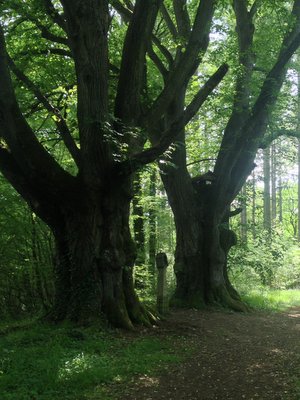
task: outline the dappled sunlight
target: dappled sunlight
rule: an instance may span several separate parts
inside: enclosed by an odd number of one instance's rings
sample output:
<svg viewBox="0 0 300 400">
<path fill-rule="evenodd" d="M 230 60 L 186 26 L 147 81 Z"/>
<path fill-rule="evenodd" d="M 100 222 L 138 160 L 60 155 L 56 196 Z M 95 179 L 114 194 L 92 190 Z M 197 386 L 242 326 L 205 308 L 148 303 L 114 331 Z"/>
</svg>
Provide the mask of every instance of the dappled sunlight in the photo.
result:
<svg viewBox="0 0 300 400">
<path fill-rule="evenodd" d="M 275 348 L 271 350 L 270 353 L 275 354 L 283 354 L 283 351 L 281 349 Z"/>
<path fill-rule="evenodd" d="M 252 372 L 256 370 L 260 370 L 265 368 L 265 365 L 262 363 L 256 363 L 254 364 L 253 364 L 247 368 L 248 373 L 249 372 Z"/>
<path fill-rule="evenodd" d="M 298 310 L 291 311 L 288 313 L 288 317 L 296 319 L 299 318 L 300 320 L 300 309 Z"/>
<path fill-rule="evenodd" d="M 149 387 L 158 386 L 160 382 L 160 380 L 156 377 L 150 376 L 145 374 L 139 377 L 139 383 L 141 384 L 145 387 Z"/>
<path fill-rule="evenodd" d="M 59 380 L 68 380 L 73 378 L 73 377 L 90 369 L 95 365 L 96 360 L 98 357 L 94 355 L 88 355 L 82 352 L 78 354 L 77 354 L 73 359 L 65 361 L 64 365 L 60 368 L 58 372 L 58 376 Z"/>
</svg>

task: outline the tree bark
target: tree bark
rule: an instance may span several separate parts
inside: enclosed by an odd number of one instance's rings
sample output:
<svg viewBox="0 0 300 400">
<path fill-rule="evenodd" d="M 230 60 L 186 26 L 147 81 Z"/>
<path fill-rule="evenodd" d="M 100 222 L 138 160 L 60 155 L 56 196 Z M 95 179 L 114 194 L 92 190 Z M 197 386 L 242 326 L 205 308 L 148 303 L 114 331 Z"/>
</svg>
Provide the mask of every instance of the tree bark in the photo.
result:
<svg viewBox="0 0 300 400">
<path fill-rule="evenodd" d="M 59 224 L 55 224 L 53 231 L 56 245 L 56 292 L 54 309 L 51 314 L 51 318 L 58 320 L 70 319 L 79 322 L 92 320 L 104 316 L 115 326 L 132 329 L 134 323 L 143 323 L 149 325 L 153 321 L 141 305 L 134 291 L 132 275 L 132 270 L 135 258 L 135 248 L 131 237 L 128 223 L 130 199 L 126 194 L 110 192 L 106 195 L 100 197 L 88 195 L 77 198 L 75 202 L 67 208 L 61 210 L 62 217 Z"/>
</svg>

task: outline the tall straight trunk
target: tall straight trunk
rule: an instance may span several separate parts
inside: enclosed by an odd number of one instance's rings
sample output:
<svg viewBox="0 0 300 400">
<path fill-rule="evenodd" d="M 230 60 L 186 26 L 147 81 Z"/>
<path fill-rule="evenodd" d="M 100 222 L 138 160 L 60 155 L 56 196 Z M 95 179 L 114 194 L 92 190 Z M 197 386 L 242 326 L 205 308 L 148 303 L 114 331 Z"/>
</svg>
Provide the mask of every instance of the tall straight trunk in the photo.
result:
<svg viewBox="0 0 300 400">
<path fill-rule="evenodd" d="M 142 192 L 141 179 L 140 174 L 136 174 L 134 181 L 133 188 L 134 194 L 132 202 L 133 226 L 134 237 L 136 248 L 135 271 L 134 275 L 135 279 L 135 288 L 145 288 L 145 274 L 146 254 L 145 241 L 144 218 L 144 210 L 141 204 Z"/>
<path fill-rule="evenodd" d="M 278 185 L 279 185 L 278 190 L 278 214 L 279 222 L 283 223 L 283 198 L 282 193 L 283 189 L 282 184 L 282 179 L 280 174 L 279 172 Z"/>
<path fill-rule="evenodd" d="M 269 147 L 263 150 L 263 162 L 264 184 L 264 189 L 263 196 L 264 212 L 263 219 L 264 227 L 267 231 L 271 232 L 271 206 L 270 185 L 270 149 Z"/>
<path fill-rule="evenodd" d="M 276 219 L 277 215 L 277 190 L 276 186 L 277 180 L 277 164 L 276 151 L 276 147 L 275 143 L 272 143 L 271 150 L 271 206 L 272 204 L 271 211 L 271 217 L 273 225 Z"/>
<path fill-rule="evenodd" d="M 134 180 L 134 196 L 132 201 L 133 223 L 133 229 L 137 255 L 136 256 L 136 265 L 144 265 L 146 256 L 145 251 L 145 241 L 144 218 L 144 210 L 142 205 L 140 201 L 142 197 L 141 177 L 137 174 Z"/>
<path fill-rule="evenodd" d="M 248 237 L 247 230 L 247 195 L 246 184 L 245 184 L 242 189 L 241 193 L 242 197 L 242 202 L 241 223 L 241 239 L 243 243 L 247 243 L 247 235 Z"/>
<path fill-rule="evenodd" d="M 149 257 L 148 266 L 150 274 L 152 278 L 152 286 L 155 287 L 156 279 L 155 280 L 156 272 L 156 264 L 157 242 L 157 215 L 156 206 L 154 202 L 151 203 L 149 210 L 148 218 L 149 226 L 148 251 Z M 152 199 L 155 199 L 156 193 L 157 178 L 157 174 L 155 168 L 151 172 L 150 179 L 149 194 Z"/>
<path fill-rule="evenodd" d="M 254 170 L 251 175 L 252 175 L 252 204 L 251 217 L 252 233 L 254 239 L 256 236 L 256 178 Z"/>
<path fill-rule="evenodd" d="M 282 193 L 283 189 L 282 174 L 282 169 L 281 162 L 278 162 L 278 169 L 277 173 L 278 177 L 278 220 L 281 224 L 283 221 L 283 198 Z M 278 142 L 278 154 L 282 155 L 282 144 L 280 139 Z"/>
<path fill-rule="evenodd" d="M 298 208 L 297 231 L 297 239 L 300 243 L 300 139 L 298 138 L 298 188 L 298 194 L 297 198 L 298 198 L 297 202 Z M 300 127 L 300 74 L 298 71 L 297 78 L 298 93 L 297 100 L 297 131 L 299 131 Z M 298 53 L 298 62 L 299 60 L 299 55 Z"/>
<path fill-rule="evenodd" d="M 300 139 L 298 139 L 298 150 L 297 148 L 298 154 L 298 190 L 297 194 L 298 200 L 298 211 L 297 228 L 297 238 L 300 243 Z M 299 121 L 300 119 L 300 113 L 299 115 Z"/>
</svg>

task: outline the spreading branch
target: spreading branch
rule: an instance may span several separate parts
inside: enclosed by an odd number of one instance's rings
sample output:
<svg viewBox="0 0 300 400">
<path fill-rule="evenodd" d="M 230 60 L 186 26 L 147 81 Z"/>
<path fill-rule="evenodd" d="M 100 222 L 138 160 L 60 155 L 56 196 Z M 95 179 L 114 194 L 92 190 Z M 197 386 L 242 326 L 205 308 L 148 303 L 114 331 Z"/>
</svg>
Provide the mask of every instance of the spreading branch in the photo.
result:
<svg viewBox="0 0 300 400">
<path fill-rule="evenodd" d="M 162 133 L 160 141 L 155 145 L 149 149 L 145 150 L 140 153 L 133 156 L 128 160 L 121 164 L 121 170 L 131 173 L 133 171 L 139 168 L 143 165 L 150 163 L 156 160 L 160 155 L 164 153 L 175 140 L 179 133 L 197 113 L 199 109 L 208 97 L 223 79 L 228 70 L 228 64 L 223 64 L 208 80 L 198 92 L 190 104 L 186 108 L 182 114 Z"/>
<path fill-rule="evenodd" d="M 186 83 L 199 65 L 200 61 L 207 49 L 209 41 L 209 33 L 213 15 L 215 2 L 214 0 L 202 0 L 199 5 L 190 37 L 185 50 L 176 66 L 170 71 L 166 84 L 163 90 L 147 113 L 142 119 L 141 124 L 146 127 L 158 122 L 164 114 L 172 100 Z"/>
<path fill-rule="evenodd" d="M 56 184 L 57 192 L 65 187 L 66 182 L 73 181 L 73 177 L 64 170 L 45 149 L 39 142 L 21 112 L 16 99 L 9 71 L 4 35 L 2 29 L 0 29 L 0 135 L 5 141 L 11 153 L 18 164 L 23 170 L 27 172 L 29 176 L 36 177 L 40 182 L 42 186 L 48 178 L 49 185 Z"/>
<path fill-rule="evenodd" d="M 51 104 L 49 100 L 31 80 L 18 68 L 12 59 L 8 55 L 8 63 L 11 69 L 19 80 L 21 80 L 27 87 L 36 97 L 40 103 L 42 103 L 46 110 L 54 116 L 54 121 L 59 132 L 63 140 L 65 145 L 69 151 L 78 167 L 80 163 L 80 152 L 73 138 L 65 120 L 58 109 Z"/>
<path fill-rule="evenodd" d="M 252 21 L 257 12 L 259 8 L 262 4 L 262 0 L 255 0 L 249 12 L 249 15 L 250 17 Z"/>
<path fill-rule="evenodd" d="M 299 140 L 300 136 L 300 131 L 298 130 L 294 130 L 286 129 L 280 128 L 282 129 L 277 129 L 276 131 L 272 131 L 271 134 L 265 136 L 260 143 L 259 148 L 264 149 L 270 146 L 271 143 L 275 140 L 282 136 L 289 137 L 298 138 Z"/>
<path fill-rule="evenodd" d="M 154 2 L 149 0 L 137 0 L 135 6 L 127 31 L 123 49 L 119 80 L 115 104 L 115 116 L 124 122 L 129 123 L 138 119 L 141 112 L 141 96 L 145 83 L 145 57 L 150 42 L 153 29 L 159 9 L 159 4 L 161 1 Z"/>
<path fill-rule="evenodd" d="M 28 20 L 29 18 L 36 26 L 40 31 L 43 38 L 55 43 L 59 43 L 66 46 L 69 46 L 69 43 L 67 38 L 54 34 L 45 26 L 39 22 L 36 18 L 32 18 L 32 16 L 28 16 Z"/>
<path fill-rule="evenodd" d="M 151 43 L 148 47 L 148 54 L 150 58 L 153 62 L 157 68 L 164 79 L 165 81 L 168 73 L 168 72 L 167 68 L 165 66 L 154 50 L 152 45 Z"/>
<path fill-rule="evenodd" d="M 63 16 L 55 9 L 51 0 L 43 0 L 44 2 L 45 9 L 47 13 L 55 23 L 59 26 L 65 31 L 66 31 L 66 23 Z"/>
<path fill-rule="evenodd" d="M 179 36 L 178 35 L 177 28 L 176 27 L 172 20 L 168 11 L 165 5 L 163 3 L 160 8 L 160 11 L 165 22 L 174 40 L 175 39 Z"/>
<path fill-rule="evenodd" d="M 186 0 L 182 1 L 183 0 L 173 0 L 173 6 L 175 14 L 176 21 L 178 28 L 179 35 L 186 39 L 188 39 L 189 34 L 191 29 L 191 23 L 187 7 L 187 3 Z"/>
</svg>

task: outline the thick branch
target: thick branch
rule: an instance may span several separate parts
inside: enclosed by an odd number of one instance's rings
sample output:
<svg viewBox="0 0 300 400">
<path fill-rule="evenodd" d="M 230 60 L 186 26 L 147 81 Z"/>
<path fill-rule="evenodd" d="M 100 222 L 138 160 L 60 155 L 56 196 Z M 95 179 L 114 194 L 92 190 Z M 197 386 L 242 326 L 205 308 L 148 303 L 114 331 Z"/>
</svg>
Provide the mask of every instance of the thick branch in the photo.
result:
<svg viewBox="0 0 300 400">
<path fill-rule="evenodd" d="M 107 139 L 107 122 L 109 118 L 108 92 L 109 70 L 108 48 L 109 10 L 107 1 L 82 0 L 62 0 L 67 26 L 68 37 L 74 60 L 77 82 L 77 92 L 78 96 L 77 111 L 80 145 L 82 157 L 81 161 L 81 172 L 84 179 L 88 184 L 97 182 L 100 186 L 103 180 L 103 176 L 106 166 L 113 162 L 112 154 L 109 141 Z"/>
<path fill-rule="evenodd" d="M 122 16 L 123 20 L 127 22 L 128 23 L 131 19 L 133 14 L 131 10 L 126 7 L 118 0 L 111 0 L 112 5 L 118 13 Z M 151 38 L 153 43 L 159 49 L 166 59 L 170 66 L 173 62 L 173 58 L 171 54 L 165 46 L 164 46 L 156 35 L 152 34 Z M 151 52 L 151 47 L 149 44 L 149 46 Z"/>
<path fill-rule="evenodd" d="M 173 5 L 179 34 L 184 38 L 187 40 L 191 29 L 191 24 L 187 7 L 187 3 L 186 0 L 173 0 Z"/>
<path fill-rule="evenodd" d="M 19 167 L 11 153 L 6 149 L 0 146 L 0 170 L 3 175 L 25 200 L 32 205 L 38 201 L 31 195 L 30 184 L 23 174 L 23 170 Z"/>
<path fill-rule="evenodd" d="M 238 37 L 240 70 L 236 79 L 236 84 L 235 95 L 233 103 L 231 115 L 225 129 L 218 157 L 215 168 L 215 172 L 217 175 L 222 173 L 225 164 L 233 162 L 233 155 L 227 150 L 235 147 L 234 143 L 238 140 L 239 133 L 245 120 L 249 119 L 250 113 L 250 99 L 251 83 L 254 65 L 253 60 L 252 46 L 253 42 L 254 28 L 251 17 L 248 11 L 248 0 L 234 0 L 233 5 L 236 18 L 236 29 Z"/>
<path fill-rule="evenodd" d="M 236 85 L 236 93 L 233 108 L 233 118 L 239 117 L 244 118 L 249 111 L 250 91 L 250 83 L 252 75 L 254 63 L 254 55 L 252 49 L 254 31 L 254 27 L 251 16 L 248 11 L 247 6 L 247 0 L 234 0 L 234 9 L 236 17 L 236 29 L 238 37 L 239 49 L 239 62 L 242 68 L 239 74 Z"/>
<path fill-rule="evenodd" d="M 261 91 L 252 109 L 251 117 L 245 121 L 242 127 L 242 134 L 239 135 L 235 145 L 229 152 L 232 158 L 227 163 L 222 165 L 223 170 L 232 171 L 230 185 L 227 189 L 228 196 L 228 203 L 233 199 L 240 189 L 246 178 L 253 168 L 253 160 L 267 128 L 268 122 L 286 75 L 287 65 L 290 59 L 300 45 L 300 0 L 295 0 L 292 14 L 294 17 L 292 21 L 291 29 L 287 31 L 286 36 L 283 41 L 279 55 L 276 62 L 264 81 Z M 220 174 L 220 179 L 224 180 L 224 174 Z M 220 193 L 220 199 L 225 194 Z"/>
<path fill-rule="evenodd" d="M 66 23 L 64 19 L 63 15 L 59 14 L 59 13 L 55 8 L 51 0 L 43 0 L 44 2 L 45 9 L 47 13 L 55 23 L 59 26 L 65 31 L 66 31 Z"/>
<path fill-rule="evenodd" d="M 242 213 L 243 209 L 244 208 L 236 208 L 235 210 L 229 211 L 228 215 L 226 216 L 230 218 L 239 214 Z"/>
<path fill-rule="evenodd" d="M 69 46 L 68 39 L 64 37 L 62 37 L 52 33 L 47 27 L 41 24 L 38 20 L 31 17 L 30 18 L 30 19 L 36 26 L 40 31 L 43 38 L 55 43 L 59 43 L 65 45 L 65 46 Z"/>
<path fill-rule="evenodd" d="M 48 55 L 50 54 L 57 55 L 70 58 L 72 57 L 72 53 L 68 50 L 60 48 L 49 48 L 47 49 L 36 49 L 28 51 L 23 51 L 18 53 L 19 56 L 39 55 Z"/>
<path fill-rule="evenodd" d="M 186 108 L 182 115 L 180 115 L 162 134 L 159 143 L 153 146 L 153 147 L 133 156 L 130 160 L 126 161 L 125 163 L 130 170 L 126 172 L 131 172 L 143 165 L 155 161 L 163 152 L 167 150 L 171 143 L 175 141 L 177 136 L 188 123 L 195 115 L 204 102 L 225 76 L 228 70 L 228 66 L 224 63 L 209 79 L 199 91 L 190 104 Z"/>
<path fill-rule="evenodd" d="M 115 10 L 119 13 L 125 22 L 129 22 L 131 18 L 132 14 L 132 12 L 118 0 L 110 0 L 111 5 L 113 6 Z"/>
<path fill-rule="evenodd" d="M 126 35 L 123 50 L 119 81 L 115 105 L 115 116 L 126 123 L 136 122 L 140 115 L 141 111 L 141 96 L 145 81 L 145 60 L 146 52 L 150 42 L 153 28 L 159 9 L 160 0 L 154 2 L 151 0 L 137 0 L 135 6 Z"/>
<path fill-rule="evenodd" d="M 262 3 L 262 0 L 255 0 L 249 12 L 250 19 L 253 20 L 253 19 Z"/>
<path fill-rule="evenodd" d="M 154 35 L 152 35 L 152 41 L 155 45 L 158 48 L 165 58 L 170 68 L 174 61 L 172 55 L 167 48 L 163 45 L 158 37 Z"/>
<path fill-rule="evenodd" d="M 20 70 L 17 67 L 13 61 L 9 56 L 8 58 L 9 66 L 14 73 L 18 79 L 20 79 L 44 106 L 46 110 L 54 116 L 55 116 L 54 121 L 61 136 L 63 140 L 65 145 L 69 151 L 78 167 L 80 163 L 80 152 L 70 132 L 66 122 L 58 109 L 53 106 L 49 101 L 47 97 L 43 95 L 38 87 Z"/>
<path fill-rule="evenodd" d="M 7 56 L 3 31 L 0 29 L 0 134 L 6 142 L 14 158 L 23 171 L 29 175 L 38 179 L 43 186 L 48 179 L 48 185 L 56 185 L 57 193 L 67 184 L 72 181 L 72 177 L 66 172 L 59 165 L 43 147 L 38 141 L 22 114 L 18 106 L 12 84 L 7 62 Z"/>
<path fill-rule="evenodd" d="M 151 108 L 143 118 L 141 122 L 143 126 L 150 126 L 158 122 L 164 114 L 172 100 L 186 83 L 190 78 L 196 69 L 208 46 L 209 40 L 209 34 L 214 8 L 215 0 L 202 0 L 198 8 L 193 28 L 186 49 L 178 63 L 169 74 L 168 80 L 163 90 L 152 106 Z"/>
<path fill-rule="evenodd" d="M 178 33 L 175 25 L 172 20 L 166 7 L 163 3 L 160 8 L 161 13 L 166 24 L 173 38 L 175 39 L 178 37 Z"/>
<path fill-rule="evenodd" d="M 281 128 L 283 129 L 278 129 L 274 132 L 273 130 L 271 134 L 265 136 L 262 140 L 259 145 L 259 148 L 264 149 L 270 146 L 271 143 L 278 138 L 282 136 L 289 137 L 298 138 L 299 140 L 300 136 L 300 131 L 295 130 L 285 129 Z"/>
<path fill-rule="evenodd" d="M 154 50 L 152 45 L 151 43 L 148 47 L 148 54 L 150 58 L 153 62 L 161 74 L 164 79 L 165 80 L 167 76 L 168 72 L 167 68 L 165 67 L 163 63 Z"/>
</svg>

